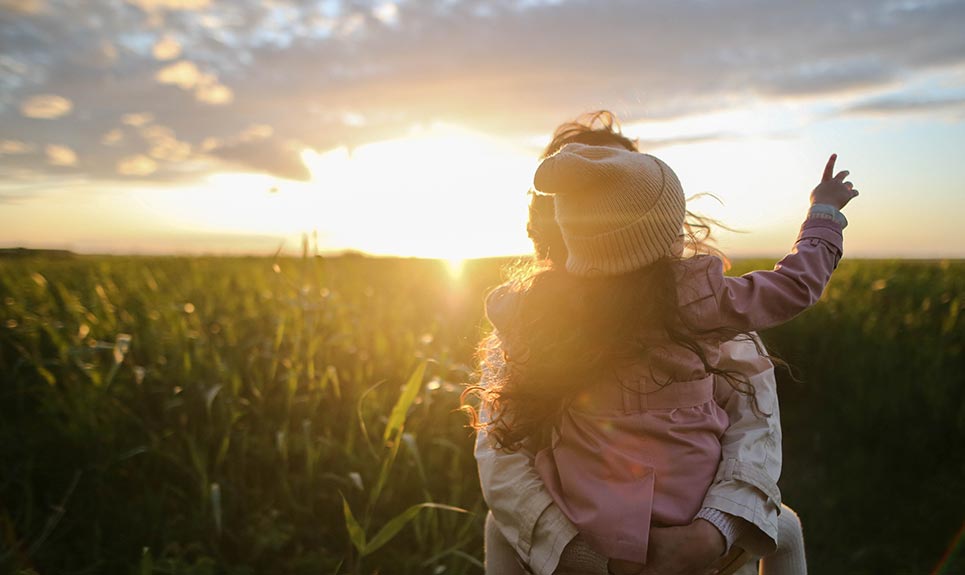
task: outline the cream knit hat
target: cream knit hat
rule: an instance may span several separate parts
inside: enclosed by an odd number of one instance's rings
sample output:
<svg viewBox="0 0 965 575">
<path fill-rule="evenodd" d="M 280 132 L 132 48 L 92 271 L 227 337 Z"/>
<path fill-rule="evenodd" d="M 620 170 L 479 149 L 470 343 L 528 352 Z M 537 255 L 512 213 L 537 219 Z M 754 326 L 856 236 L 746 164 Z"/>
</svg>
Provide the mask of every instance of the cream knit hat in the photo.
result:
<svg viewBox="0 0 965 575">
<path fill-rule="evenodd" d="M 662 257 L 679 253 L 682 227 L 685 215 L 685 200 L 680 181 L 668 165 L 653 156 L 620 148 L 572 143 L 564 146 L 555 154 L 542 161 L 534 177 L 534 186 L 538 192 L 555 195 L 555 211 L 569 255 L 566 264 L 567 271 L 578 276 L 616 275 L 642 268 Z"/>
</svg>

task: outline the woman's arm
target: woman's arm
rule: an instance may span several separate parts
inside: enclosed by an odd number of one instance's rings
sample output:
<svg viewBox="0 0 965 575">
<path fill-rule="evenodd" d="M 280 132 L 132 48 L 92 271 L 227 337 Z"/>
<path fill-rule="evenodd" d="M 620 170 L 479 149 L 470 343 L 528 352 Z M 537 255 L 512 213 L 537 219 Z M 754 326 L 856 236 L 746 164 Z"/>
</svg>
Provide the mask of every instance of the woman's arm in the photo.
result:
<svg viewBox="0 0 965 575">
<path fill-rule="evenodd" d="M 757 391 L 761 409 L 770 415 L 757 417 L 748 396 L 731 392 L 726 383 L 718 386 L 718 401 L 728 414 L 731 422 L 722 439 L 723 457 L 718 476 L 705 497 L 704 508 L 720 511 L 740 522 L 746 521 L 739 543 L 755 553 L 764 554 L 775 547 L 778 497 L 776 486 L 781 462 L 779 417 L 777 408 L 773 365 L 765 358 L 760 357 L 753 342 L 736 340 L 722 345 L 720 366 L 738 370 L 745 374 Z M 483 494 L 505 537 L 537 575 L 550 575 L 557 566 L 561 552 L 578 532 L 553 502 L 533 465 L 534 454 L 524 449 L 510 454 L 496 449 L 486 431 L 479 431 L 475 449 Z M 652 554 L 647 573 L 679 573 L 698 565 L 708 567 L 720 554 L 724 546 L 721 535 L 701 518 L 688 526 L 651 530 Z M 490 374 L 483 372 L 483 385 Z"/>
<path fill-rule="evenodd" d="M 535 453 L 525 447 L 511 453 L 497 449 L 485 429 L 480 429 L 477 434 L 474 453 L 477 462 L 483 496 L 493 514 L 500 531 L 523 561 L 538 575 L 551 575 L 556 568 L 564 548 L 577 534 L 576 528 L 563 514 L 546 489 L 534 466 Z M 494 349 L 486 366 L 498 366 L 501 360 Z M 483 386 L 490 379 L 492 374 L 487 367 L 482 372 Z M 485 409 L 480 408 L 480 419 L 487 421 L 489 416 Z"/>
<path fill-rule="evenodd" d="M 650 559 L 641 575 L 674 575 L 708 572 L 731 546 L 736 544 L 757 556 L 768 554 L 776 548 L 780 493 L 777 486 L 782 462 L 780 421 L 773 364 L 759 353 L 757 345 L 763 346 L 757 334 L 751 334 L 752 339 L 735 339 L 722 344 L 718 367 L 738 371 L 747 376 L 754 390 L 761 413 L 755 413 L 751 396 L 735 392 L 725 381 L 718 381 L 715 391 L 715 398 L 728 414 L 730 423 L 722 438 L 722 461 L 715 479 L 704 498 L 703 506 L 696 519 L 688 526 L 652 529 Z"/>
<path fill-rule="evenodd" d="M 534 454 L 524 450 L 508 453 L 495 449 L 485 431 L 480 431 L 477 438 L 475 451 L 483 494 L 501 532 L 523 561 L 538 575 L 551 575 L 556 568 L 565 547 L 577 535 L 577 530 L 556 505 L 546 489 L 534 467 Z"/>
<path fill-rule="evenodd" d="M 782 460 L 780 416 L 773 363 L 758 352 L 765 350 L 757 334 L 750 334 L 753 339 L 739 338 L 722 344 L 718 368 L 738 371 L 746 376 L 755 392 L 754 396 L 738 393 L 726 381 L 717 381 L 714 398 L 729 415 L 729 426 L 721 439 L 722 459 L 717 475 L 705 497 L 702 512 L 697 516 L 706 516 L 706 510 L 714 509 L 748 522 L 750 527 L 735 535 L 740 545 L 756 555 L 765 555 L 776 548 L 778 516 L 781 498 L 777 483 L 781 472 Z M 760 412 L 754 412 L 755 399 Z"/>
</svg>

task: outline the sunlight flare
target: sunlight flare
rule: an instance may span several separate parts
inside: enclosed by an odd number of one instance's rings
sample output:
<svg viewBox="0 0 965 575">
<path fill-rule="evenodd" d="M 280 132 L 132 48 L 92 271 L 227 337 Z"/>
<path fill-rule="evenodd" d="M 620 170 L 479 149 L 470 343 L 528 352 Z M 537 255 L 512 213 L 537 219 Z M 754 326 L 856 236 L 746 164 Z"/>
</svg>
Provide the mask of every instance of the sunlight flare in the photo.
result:
<svg viewBox="0 0 965 575">
<path fill-rule="evenodd" d="M 450 278 L 455 281 L 461 279 L 465 266 L 466 260 L 461 258 L 450 258 L 443 260 Z"/>
<path fill-rule="evenodd" d="M 368 144 L 353 149 L 339 148 L 323 153 L 307 149 L 302 157 L 312 175 L 312 213 L 318 228 L 328 231 L 327 244 L 333 246 L 352 246 L 372 254 L 406 255 L 452 259 L 524 253 L 530 249 L 525 233 L 526 195 L 536 161 L 528 151 L 501 140 L 449 125 L 437 124 L 427 128 L 416 129 L 407 137 Z"/>
<path fill-rule="evenodd" d="M 202 184 L 180 188 L 140 189 L 138 202 L 161 220 L 175 222 L 182 230 L 227 237 L 249 235 L 276 238 L 286 251 L 297 252 L 303 234 L 318 230 L 318 242 L 327 253 L 351 250 L 376 255 L 439 258 L 450 261 L 450 273 L 457 277 L 461 259 L 522 254 L 532 250 L 525 232 L 527 192 L 536 162 L 531 151 L 500 139 L 485 136 L 454 126 L 440 124 L 413 130 L 408 136 L 352 148 L 341 147 L 322 152 L 306 148 L 301 155 L 312 176 L 309 182 L 300 182 L 254 173 L 220 173 L 209 176 Z"/>
</svg>

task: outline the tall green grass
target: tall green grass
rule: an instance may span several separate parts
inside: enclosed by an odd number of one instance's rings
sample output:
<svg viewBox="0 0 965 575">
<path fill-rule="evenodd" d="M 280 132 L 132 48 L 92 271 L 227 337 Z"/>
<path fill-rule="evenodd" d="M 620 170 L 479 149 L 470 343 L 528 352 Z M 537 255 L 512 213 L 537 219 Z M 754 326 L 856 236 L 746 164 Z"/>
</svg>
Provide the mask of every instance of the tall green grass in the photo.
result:
<svg viewBox="0 0 965 575">
<path fill-rule="evenodd" d="M 481 505 L 469 434 L 453 410 L 470 371 L 471 348 L 479 333 L 479 290 L 453 283 L 439 262 L 299 259 L 80 258 L 64 260 L 29 259 L 0 261 L 0 538 L 0 570 L 33 569 L 40 573 L 124 572 L 207 573 L 479 572 Z M 345 525 L 351 508 L 367 541 Z M 410 522 L 391 523 L 402 514 Z"/>
<path fill-rule="evenodd" d="M 765 334 L 767 343 L 794 367 L 801 384 L 779 377 L 784 437 L 784 471 L 781 486 L 785 501 L 801 513 L 813 572 L 861 574 L 931 573 L 965 524 L 965 319 L 961 313 L 965 298 L 965 265 L 961 262 L 845 261 L 835 274 L 820 304 L 795 320 Z M 954 566 L 940 573 L 965 573 L 965 549 L 960 538 Z"/>
<path fill-rule="evenodd" d="M 462 385 L 471 378 L 472 350 L 483 329 L 482 302 L 485 289 L 499 283 L 501 261 L 470 262 L 455 281 L 440 262 L 421 260 L 77 257 L 0 260 L 0 572 L 73 573 L 420 573 L 481 573 L 483 506 L 464 417 L 455 411 Z M 934 569 L 965 516 L 965 403 L 962 359 L 965 264 L 955 263 L 844 262 L 820 306 L 765 336 L 770 347 L 794 365 L 802 382 L 780 381 L 785 433 L 784 498 L 802 514 L 814 573 L 920 573 Z"/>
</svg>

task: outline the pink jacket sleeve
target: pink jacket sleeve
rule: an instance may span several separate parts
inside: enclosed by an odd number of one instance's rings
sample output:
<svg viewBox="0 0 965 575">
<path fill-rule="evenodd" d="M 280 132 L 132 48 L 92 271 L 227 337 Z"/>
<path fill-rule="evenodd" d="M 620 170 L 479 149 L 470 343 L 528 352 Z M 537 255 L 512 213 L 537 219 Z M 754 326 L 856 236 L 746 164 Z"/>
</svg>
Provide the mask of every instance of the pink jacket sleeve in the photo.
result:
<svg viewBox="0 0 965 575">
<path fill-rule="evenodd" d="M 757 271 L 738 277 L 724 276 L 722 261 L 712 257 L 701 258 L 700 266 L 706 274 L 706 282 L 702 281 L 691 297 L 684 295 L 687 300 L 693 300 L 691 317 L 697 329 L 732 328 L 742 331 L 763 330 L 786 322 L 816 303 L 819 299 L 842 255 L 842 225 L 827 219 L 806 219 L 794 247 L 771 271 Z"/>
</svg>

